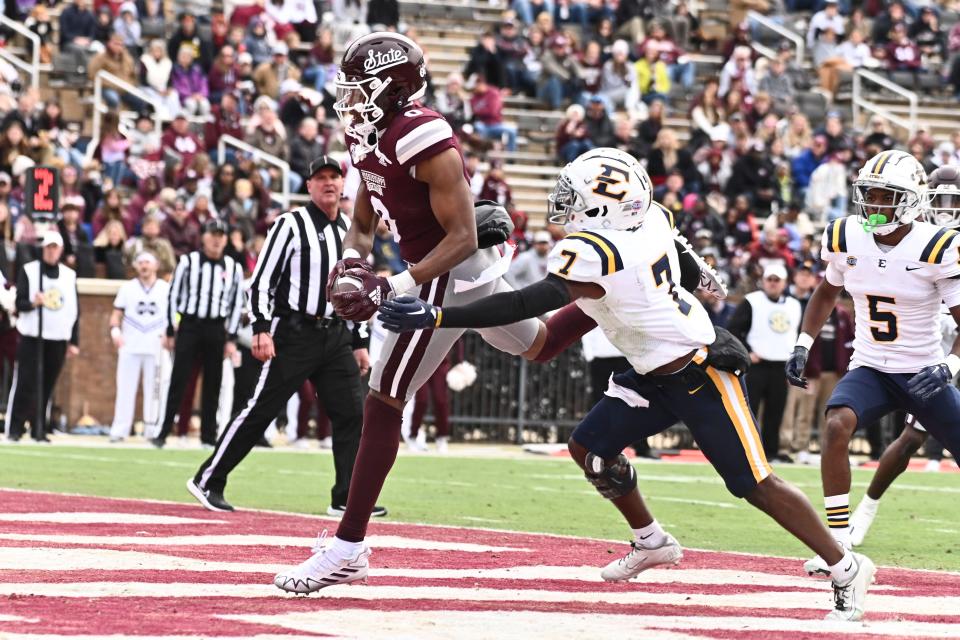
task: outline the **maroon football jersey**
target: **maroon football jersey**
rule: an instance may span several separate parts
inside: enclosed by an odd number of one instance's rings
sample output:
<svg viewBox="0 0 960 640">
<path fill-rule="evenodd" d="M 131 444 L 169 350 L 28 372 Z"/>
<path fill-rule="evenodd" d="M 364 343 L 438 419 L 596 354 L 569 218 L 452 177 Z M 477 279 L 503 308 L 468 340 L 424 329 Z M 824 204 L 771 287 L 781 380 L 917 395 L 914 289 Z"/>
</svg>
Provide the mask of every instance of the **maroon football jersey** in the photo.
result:
<svg viewBox="0 0 960 640">
<path fill-rule="evenodd" d="M 431 208 L 428 185 L 415 179 L 413 175 L 416 164 L 450 148 L 461 150 L 450 126 L 440 113 L 419 105 L 412 105 L 410 109 L 395 116 L 380 137 L 378 148 L 354 163 L 369 193 L 373 209 L 387 224 L 399 244 L 401 257 L 409 263 L 419 262 L 444 238 L 445 232 L 438 222 Z M 348 136 L 348 149 L 355 141 Z"/>
</svg>

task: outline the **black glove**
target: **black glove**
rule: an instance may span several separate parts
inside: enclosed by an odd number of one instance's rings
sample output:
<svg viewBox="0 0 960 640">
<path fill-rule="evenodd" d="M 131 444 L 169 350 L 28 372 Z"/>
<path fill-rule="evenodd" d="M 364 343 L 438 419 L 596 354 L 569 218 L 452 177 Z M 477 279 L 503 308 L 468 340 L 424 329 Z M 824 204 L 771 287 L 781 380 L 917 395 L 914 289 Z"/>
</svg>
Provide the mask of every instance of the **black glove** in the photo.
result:
<svg viewBox="0 0 960 640">
<path fill-rule="evenodd" d="M 806 379 L 803 375 L 809 355 L 809 350 L 801 346 L 795 346 L 793 351 L 785 366 L 785 371 L 787 380 L 791 385 L 805 389 L 809 386 Z"/>
<path fill-rule="evenodd" d="M 399 333 L 424 329 L 431 330 L 437 327 L 438 308 L 414 296 L 407 295 L 383 302 L 379 310 L 379 318 L 384 328 L 395 333 Z"/>
<path fill-rule="evenodd" d="M 924 404 L 935 395 L 939 393 L 949 384 L 952 377 L 948 366 L 944 362 L 940 364 L 929 366 L 922 369 L 908 381 L 908 392 L 917 400 L 922 404 Z"/>
<path fill-rule="evenodd" d="M 483 249 L 498 245 L 506 241 L 514 231 L 514 225 L 511 217 L 504 207 L 490 200 L 481 200 L 474 204 L 475 210 L 478 240 L 478 248 Z"/>
</svg>

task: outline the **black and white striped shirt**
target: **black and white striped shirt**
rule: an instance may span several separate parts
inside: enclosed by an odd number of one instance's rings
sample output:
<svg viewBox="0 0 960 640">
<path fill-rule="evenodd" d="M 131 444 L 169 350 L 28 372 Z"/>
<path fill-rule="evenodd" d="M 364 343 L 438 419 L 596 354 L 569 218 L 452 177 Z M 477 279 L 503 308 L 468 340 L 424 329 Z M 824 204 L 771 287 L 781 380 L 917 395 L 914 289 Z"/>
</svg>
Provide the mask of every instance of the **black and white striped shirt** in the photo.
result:
<svg viewBox="0 0 960 640">
<path fill-rule="evenodd" d="M 250 296 L 254 333 L 269 332 L 273 315 L 281 316 L 291 311 L 311 316 L 334 317 L 332 304 L 326 299 L 326 285 L 329 272 L 340 258 L 343 250 L 343 241 L 351 221 L 341 212 L 333 222 L 316 204 L 310 203 L 280 215 L 271 227 L 255 268 L 250 289 Z"/>
<path fill-rule="evenodd" d="M 235 336 L 239 328 L 241 314 L 243 307 L 243 275 L 241 265 L 228 255 L 216 261 L 210 259 L 200 250 L 181 256 L 174 274 L 169 295 L 167 335 L 173 336 L 177 315 L 205 320 L 223 319 L 229 336 Z"/>
</svg>

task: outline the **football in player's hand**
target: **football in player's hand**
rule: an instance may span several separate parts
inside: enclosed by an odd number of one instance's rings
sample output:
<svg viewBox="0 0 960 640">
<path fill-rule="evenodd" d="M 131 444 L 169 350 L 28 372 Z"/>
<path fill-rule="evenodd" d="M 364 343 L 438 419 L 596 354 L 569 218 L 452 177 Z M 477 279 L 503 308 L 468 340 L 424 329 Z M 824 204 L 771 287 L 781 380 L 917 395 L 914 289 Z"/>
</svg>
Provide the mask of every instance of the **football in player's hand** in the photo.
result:
<svg viewBox="0 0 960 640">
<path fill-rule="evenodd" d="M 335 279 L 332 290 L 333 294 L 350 292 L 362 290 L 363 285 L 362 281 L 359 278 L 349 275 L 341 275 Z"/>
</svg>

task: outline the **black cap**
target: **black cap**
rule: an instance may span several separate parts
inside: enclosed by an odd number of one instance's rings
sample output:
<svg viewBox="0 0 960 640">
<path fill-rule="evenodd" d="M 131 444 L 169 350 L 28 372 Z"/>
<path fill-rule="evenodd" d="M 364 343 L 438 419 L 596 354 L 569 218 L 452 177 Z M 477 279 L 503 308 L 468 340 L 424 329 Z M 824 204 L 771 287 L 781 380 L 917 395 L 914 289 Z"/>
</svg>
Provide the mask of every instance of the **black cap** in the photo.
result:
<svg viewBox="0 0 960 640">
<path fill-rule="evenodd" d="M 203 227 L 203 233 L 212 233 L 227 234 L 229 230 L 226 222 L 217 218 L 212 218 L 206 222 Z"/>
<path fill-rule="evenodd" d="M 343 176 L 343 171 L 340 163 L 330 156 L 328 155 L 322 155 L 311 162 L 309 166 L 309 177 L 313 176 L 322 169 L 327 168 L 335 170 L 339 175 Z"/>
</svg>

